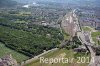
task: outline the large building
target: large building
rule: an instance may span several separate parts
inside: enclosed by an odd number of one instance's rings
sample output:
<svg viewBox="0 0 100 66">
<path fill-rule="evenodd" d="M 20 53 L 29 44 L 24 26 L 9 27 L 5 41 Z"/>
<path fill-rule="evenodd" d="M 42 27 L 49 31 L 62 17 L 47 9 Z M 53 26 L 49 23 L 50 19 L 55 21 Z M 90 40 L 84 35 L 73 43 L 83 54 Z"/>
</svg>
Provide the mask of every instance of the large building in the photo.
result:
<svg viewBox="0 0 100 66">
<path fill-rule="evenodd" d="M 91 18 L 83 17 L 81 19 L 80 17 L 80 22 L 82 26 L 88 26 L 93 27 L 98 30 L 100 30 L 100 20 L 95 18 Z"/>
<path fill-rule="evenodd" d="M 76 25 L 77 27 L 76 22 L 75 14 L 74 16 L 72 12 L 70 13 L 64 17 L 64 19 L 62 21 L 62 27 L 66 33 L 68 33 L 71 37 L 72 35 L 72 37 L 76 35 L 77 30 Z"/>
<path fill-rule="evenodd" d="M 79 12 L 79 16 L 80 18 L 79 19 L 81 26 L 88 26 L 93 27 L 97 30 L 100 30 L 100 17 L 99 19 L 100 16 L 97 16 L 96 12 L 93 10 L 89 11 L 91 10 L 81 10 L 81 12 Z"/>
</svg>

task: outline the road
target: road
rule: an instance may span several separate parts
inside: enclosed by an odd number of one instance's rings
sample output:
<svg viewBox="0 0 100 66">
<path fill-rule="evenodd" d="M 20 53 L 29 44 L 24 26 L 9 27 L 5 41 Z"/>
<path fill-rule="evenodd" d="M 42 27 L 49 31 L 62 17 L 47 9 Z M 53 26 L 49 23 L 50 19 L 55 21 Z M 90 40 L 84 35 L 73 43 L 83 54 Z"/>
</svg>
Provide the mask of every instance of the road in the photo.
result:
<svg viewBox="0 0 100 66">
<path fill-rule="evenodd" d="M 77 19 L 75 24 L 77 24 L 76 29 L 77 27 L 77 34 L 78 38 L 82 41 L 80 42 L 87 47 L 91 54 L 91 60 L 89 66 L 100 66 L 100 56 L 96 56 L 94 49 L 92 48 L 94 44 L 93 43 L 91 35 L 90 34 L 92 33 L 86 33 L 82 30 L 80 29 L 79 22 L 78 23 L 77 15 L 75 16 L 75 11 L 74 9 L 73 12 L 75 18 L 76 17 L 76 19 Z"/>
<path fill-rule="evenodd" d="M 72 36 L 74 36 L 77 32 L 77 35 L 82 44 L 88 49 L 91 54 L 91 62 L 90 60 L 89 66 L 100 66 L 100 57 L 95 55 L 95 52 L 93 48 L 91 47 L 94 45 L 92 40 L 91 42 L 91 37 L 89 33 L 85 33 L 81 28 L 79 24 L 77 15 L 74 13 L 78 10 L 73 10 L 73 11 L 69 13 L 69 14 L 65 16 L 62 22 L 62 28 L 68 33 Z M 99 58 L 99 59 L 98 60 L 98 58 Z"/>
<path fill-rule="evenodd" d="M 50 52 L 53 52 L 59 49 L 57 48 L 56 48 L 46 51 L 39 55 L 35 56 L 35 57 L 28 60 L 21 63 L 21 66 L 25 66 L 25 65 L 30 63 L 38 59 L 44 55 Z"/>
</svg>

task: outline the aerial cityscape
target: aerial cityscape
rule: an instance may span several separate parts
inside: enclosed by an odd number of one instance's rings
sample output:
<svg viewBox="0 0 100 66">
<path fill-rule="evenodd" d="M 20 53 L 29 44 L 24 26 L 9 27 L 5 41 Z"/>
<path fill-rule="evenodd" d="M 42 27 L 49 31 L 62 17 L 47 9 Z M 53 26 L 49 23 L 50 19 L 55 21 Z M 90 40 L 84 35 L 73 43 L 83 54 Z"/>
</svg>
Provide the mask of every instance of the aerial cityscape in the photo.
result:
<svg viewBox="0 0 100 66">
<path fill-rule="evenodd" d="M 100 0 L 0 0 L 0 66 L 100 66 Z"/>
</svg>

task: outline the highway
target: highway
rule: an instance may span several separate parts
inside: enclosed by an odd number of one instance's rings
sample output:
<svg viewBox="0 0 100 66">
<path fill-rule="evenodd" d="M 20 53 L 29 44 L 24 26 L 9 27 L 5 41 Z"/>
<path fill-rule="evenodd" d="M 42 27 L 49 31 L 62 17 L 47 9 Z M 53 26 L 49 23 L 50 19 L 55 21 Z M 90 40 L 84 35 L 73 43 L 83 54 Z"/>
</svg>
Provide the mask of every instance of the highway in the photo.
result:
<svg viewBox="0 0 100 66">
<path fill-rule="evenodd" d="M 78 19 L 76 14 L 75 13 L 76 10 L 73 10 L 73 12 L 74 16 L 72 16 L 76 19 L 76 23 L 74 23 L 78 26 L 76 26 L 77 30 L 77 35 L 83 45 L 85 45 L 87 49 L 88 49 L 91 54 L 91 60 L 88 66 L 100 66 L 100 56 L 96 56 L 96 54 L 93 48 L 91 48 L 95 45 L 93 41 L 92 42 L 92 38 L 90 34 L 91 34 L 91 32 L 89 33 L 85 33 L 81 28 L 80 30 L 81 27 L 79 25 Z"/>
<path fill-rule="evenodd" d="M 93 41 L 90 40 L 92 39 L 90 35 L 92 33 L 85 33 L 81 28 L 79 24 L 79 21 L 77 16 L 75 12 L 78 11 L 76 9 L 74 10 L 64 17 L 63 21 L 62 22 L 62 28 L 72 36 L 76 36 L 74 35 L 77 34 L 77 36 L 81 42 L 88 50 L 91 54 L 91 60 L 89 64 L 89 66 L 100 66 L 100 57 L 95 55 L 95 52 L 93 48 L 92 48 L 94 44 L 93 45 Z M 99 58 L 99 59 L 98 60 L 98 58 Z"/>
</svg>

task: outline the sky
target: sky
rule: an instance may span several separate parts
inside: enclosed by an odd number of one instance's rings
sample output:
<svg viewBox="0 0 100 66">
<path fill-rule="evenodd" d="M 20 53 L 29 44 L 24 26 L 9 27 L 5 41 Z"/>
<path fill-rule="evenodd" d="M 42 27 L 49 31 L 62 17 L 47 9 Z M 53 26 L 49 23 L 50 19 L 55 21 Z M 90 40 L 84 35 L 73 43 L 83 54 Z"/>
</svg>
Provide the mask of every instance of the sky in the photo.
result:
<svg viewBox="0 0 100 66">
<path fill-rule="evenodd" d="M 20 3 L 27 3 L 40 2 L 51 2 L 64 3 L 77 4 L 82 5 L 86 4 L 90 4 L 99 5 L 100 1 L 100 0 L 14 0 Z"/>
</svg>

